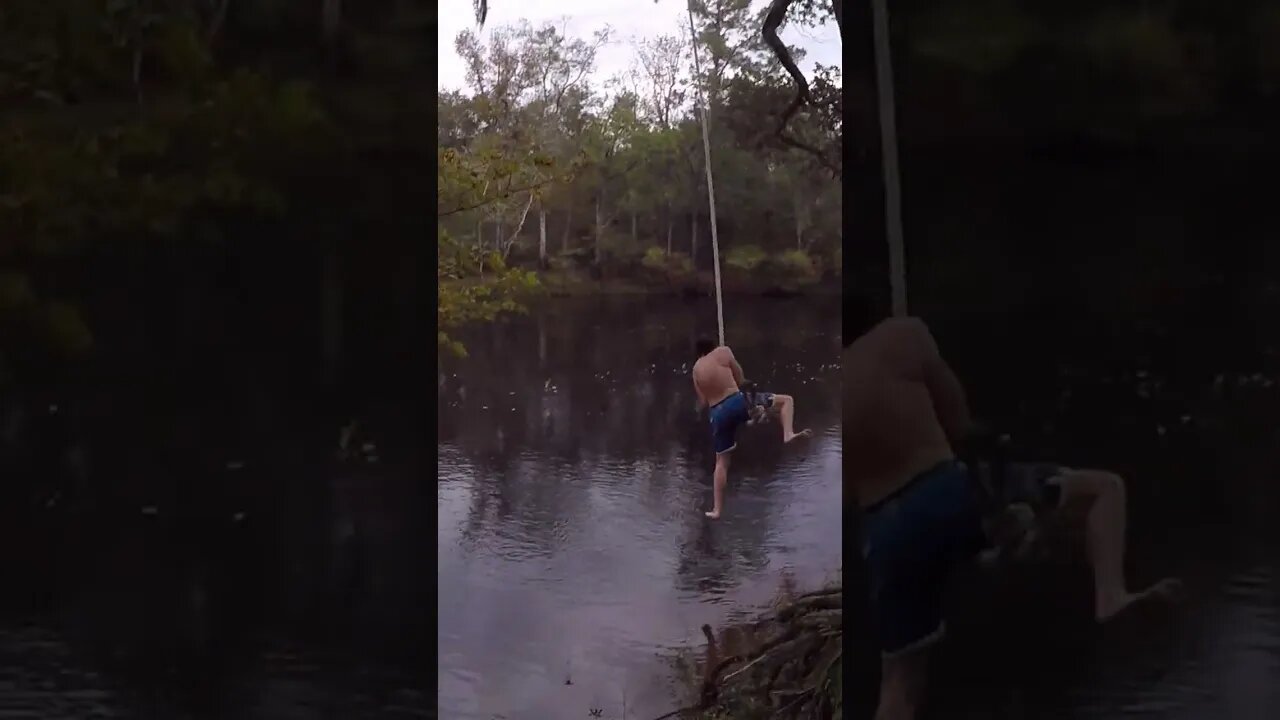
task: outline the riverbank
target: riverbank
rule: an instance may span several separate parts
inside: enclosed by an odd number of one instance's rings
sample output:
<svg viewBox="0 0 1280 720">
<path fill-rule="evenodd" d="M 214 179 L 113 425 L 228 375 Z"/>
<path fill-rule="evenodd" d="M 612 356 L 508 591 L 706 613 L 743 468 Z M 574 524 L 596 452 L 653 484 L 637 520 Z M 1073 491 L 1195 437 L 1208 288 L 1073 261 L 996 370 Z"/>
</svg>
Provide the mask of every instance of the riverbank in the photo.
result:
<svg viewBox="0 0 1280 720">
<path fill-rule="evenodd" d="M 776 608 L 749 622 L 724 628 L 717 635 L 708 624 L 701 627 L 707 641 L 702 661 L 683 664 L 689 676 L 694 702 L 658 718 L 694 717 L 703 720 L 751 720 L 769 718 L 840 718 L 843 712 L 843 589 L 839 583 L 780 602 Z"/>
<path fill-rule="evenodd" d="M 550 270 L 537 273 L 542 292 L 553 297 L 629 296 L 651 295 L 662 296 L 714 297 L 715 281 L 713 272 L 703 272 L 682 278 L 649 279 L 637 277 L 593 277 L 587 273 L 558 270 Z M 783 283 L 767 280 L 746 279 L 727 275 L 722 277 L 722 291 L 727 294 L 767 297 L 823 297 L 840 295 L 843 289 L 838 278 L 818 280 L 806 283 Z"/>
</svg>

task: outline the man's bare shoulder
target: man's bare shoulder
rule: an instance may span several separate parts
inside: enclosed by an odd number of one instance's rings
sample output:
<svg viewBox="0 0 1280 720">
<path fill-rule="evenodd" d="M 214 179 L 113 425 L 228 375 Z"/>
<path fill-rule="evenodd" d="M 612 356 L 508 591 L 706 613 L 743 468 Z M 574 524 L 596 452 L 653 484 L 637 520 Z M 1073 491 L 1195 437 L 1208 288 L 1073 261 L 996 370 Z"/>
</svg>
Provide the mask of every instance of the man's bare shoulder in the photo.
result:
<svg viewBox="0 0 1280 720">
<path fill-rule="evenodd" d="M 885 319 L 872 330 L 880 330 L 886 334 L 906 338 L 932 337 L 925 320 L 915 316 L 895 317 Z"/>
<path fill-rule="evenodd" d="M 696 360 L 695 361 L 692 368 L 694 372 L 699 372 L 708 367 L 722 367 L 730 365 L 733 359 L 733 355 L 727 346 L 719 346 Z"/>
<path fill-rule="evenodd" d="M 909 317 L 894 317 L 883 320 L 861 336 L 850 345 L 850 350 L 872 351 L 885 350 L 912 351 L 929 347 L 933 344 L 932 336 L 925 322 L 920 318 L 913 316 Z"/>
<path fill-rule="evenodd" d="M 918 317 L 898 317 L 884 320 L 855 341 L 846 351 L 843 360 L 847 372 L 854 376 L 869 375 L 887 375 L 916 378 L 929 366 L 936 353 L 936 346 L 926 324 Z"/>
<path fill-rule="evenodd" d="M 729 364 L 734 358 L 734 354 L 728 345 L 721 345 L 710 352 L 707 357 L 712 358 L 712 360 L 718 364 Z"/>
</svg>

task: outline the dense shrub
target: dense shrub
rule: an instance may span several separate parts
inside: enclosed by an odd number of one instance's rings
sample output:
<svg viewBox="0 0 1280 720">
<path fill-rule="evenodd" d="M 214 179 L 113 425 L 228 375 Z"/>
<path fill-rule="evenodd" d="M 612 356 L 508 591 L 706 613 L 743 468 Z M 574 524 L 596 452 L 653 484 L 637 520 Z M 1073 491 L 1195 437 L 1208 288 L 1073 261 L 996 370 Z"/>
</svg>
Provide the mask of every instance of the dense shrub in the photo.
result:
<svg viewBox="0 0 1280 720">
<path fill-rule="evenodd" d="M 745 245 L 731 248 L 724 256 L 725 265 L 729 268 L 746 273 L 751 273 L 758 269 L 768 258 L 767 253 L 757 245 Z"/>
<path fill-rule="evenodd" d="M 685 280 L 693 275 L 693 265 L 689 256 L 674 250 L 669 256 L 662 247 L 653 246 L 647 249 L 641 261 L 641 265 L 647 278 L 654 281 L 676 282 Z"/>
<path fill-rule="evenodd" d="M 816 282 L 820 276 L 819 268 L 813 257 L 803 250 L 793 249 L 779 254 L 771 258 L 770 267 L 777 275 L 778 280 L 790 286 L 806 285 Z"/>
<path fill-rule="evenodd" d="M 654 246 L 647 249 L 641 262 L 642 266 L 648 270 L 653 271 L 665 271 L 667 266 L 667 258 L 665 250 L 662 248 Z"/>
</svg>

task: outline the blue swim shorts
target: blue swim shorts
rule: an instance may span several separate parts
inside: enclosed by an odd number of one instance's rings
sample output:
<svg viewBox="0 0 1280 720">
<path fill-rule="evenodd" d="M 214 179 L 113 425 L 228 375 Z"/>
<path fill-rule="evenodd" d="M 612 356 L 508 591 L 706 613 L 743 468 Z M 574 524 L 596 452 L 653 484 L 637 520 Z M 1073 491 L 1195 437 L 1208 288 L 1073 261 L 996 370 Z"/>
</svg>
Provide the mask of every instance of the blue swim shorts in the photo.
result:
<svg viewBox="0 0 1280 720">
<path fill-rule="evenodd" d="M 862 526 L 863 553 L 868 564 L 873 619 L 882 653 L 888 657 L 926 646 L 941 638 L 945 632 L 942 603 L 945 586 L 952 569 L 980 552 L 985 545 L 980 501 L 966 467 L 957 461 L 946 461 L 915 477 L 899 491 L 867 509 Z"/>
<path fill-rule="evenodd" d="M 751 420 L 751 409 L 757 405 L 767 408 L 772 405 L 774 398 L 773 393 L 753 392 L 749 398 L 746 393 L 738 392 L 729 396 L 710 408 L 709 413 L 713 445 L 716 454 L 722 454 L 733 450 L 736 446 L 736 433 L 739 427 Z"/>
</svg>

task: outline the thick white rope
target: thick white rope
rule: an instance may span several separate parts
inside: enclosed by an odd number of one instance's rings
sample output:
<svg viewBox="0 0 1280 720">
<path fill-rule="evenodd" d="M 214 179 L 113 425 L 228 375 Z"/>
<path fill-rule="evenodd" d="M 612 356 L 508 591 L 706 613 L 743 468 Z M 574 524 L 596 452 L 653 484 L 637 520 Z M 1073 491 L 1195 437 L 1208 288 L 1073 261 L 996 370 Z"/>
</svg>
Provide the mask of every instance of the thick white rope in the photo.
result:
<svg viewBox="0 0 1280 720">
<path fill-rule="evenodd" d="M 718 328 L 720 345 L 725 345 L 725 335 L 722 292 L 714 184 L 711 163 L 711 155 L 708 126 L 708 113 L 701 89 L 701 71 L 698 50 L 698 40 L 693 17 L 693 2 L 689 0 L 687 8 L 696 76 L 695 83 L 696 96 L 701 116 L 701 126 L 705 169 L 707 185 L 713 255 Z M 691 242 L 697 242 L 694 237 Z"/>
<path fill-rule="evenodd" d="M 886 0 L 872 0 L 874 28 L 874 39 L 883 171 L 885 189 L 886 229 L 889 248 L 890 281 L 893 317 L 901 317 L 907 314 L 907 293 L 898 160 L 894 96 L 889 33 L 889 21 Z"/>
</svg>

